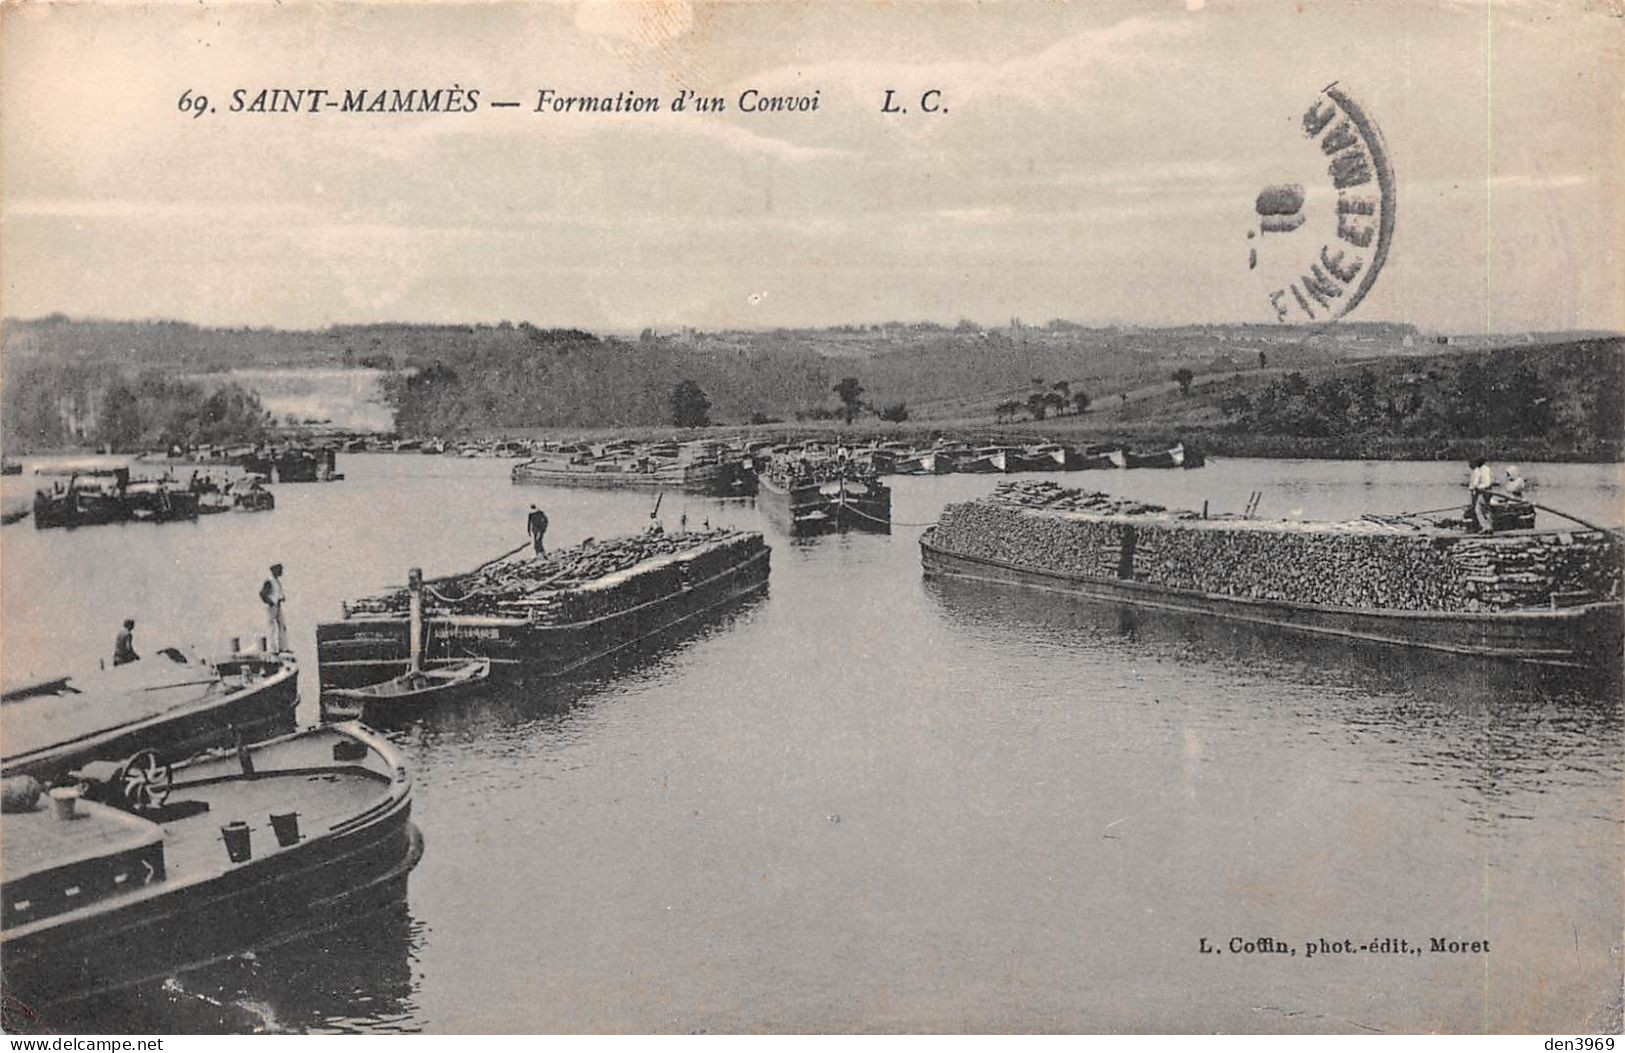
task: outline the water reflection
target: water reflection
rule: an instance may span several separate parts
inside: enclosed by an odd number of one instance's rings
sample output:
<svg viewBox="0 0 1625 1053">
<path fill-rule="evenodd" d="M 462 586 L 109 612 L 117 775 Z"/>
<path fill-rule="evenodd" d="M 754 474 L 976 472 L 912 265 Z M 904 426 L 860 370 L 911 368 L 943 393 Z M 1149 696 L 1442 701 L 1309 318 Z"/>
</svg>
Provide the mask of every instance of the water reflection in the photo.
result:
<svg viewBox="0 0 1625 1053">
<path fill-rule="evenodd" d="M 413 965 L 425 933 L 405 905 L 395 905 L 307 937 L 237 955 L 153 983 L 46 1010 L 32 1018 L 7 1016 L 7 1030 L 40 1032 L 233 1034 L 237 1033 L 417 1031 L 413 1000 Z"/>
<path fill-rule="evenodd" d="M 496 681 L 473 695 L 398 707 L 379 706 L 369 708 L 364 718 L 369 725 L 387 731 L 416 726 L 410 736 L 393 736 L 400 742 L 420 743 L 443 737 L 464 738 L 521 727 L 526 729 L 546 717 L 564 714 L 579 706 L 590 705 L 609 688 L 667 676 L 674 656 L 691 646 L 727 632 L 767 601 L 768 588 L 734 599 L 673 630 L 644 640 L 595 662 L 567 678 Z"/>
<path fill-rule="evenodd" d="M 1385 777 L 1399 783 L 1445 779 L 1461 787 L 1463 801 L 1480 806 L 1480 818 L 1527 818 L 1528 798 L 1568 784 L 1593 785 L 1599 773 L 1624 771 L 1625 726 L 1618 695 L 1619 675 L 1525 666 L 1293 632 L 1287 629 L 948 578 L 930 578 L 921 585 L 950 621 L 979 638 L 1074 654 L 1107 668 L 1171 662 L 1206 686 L 1217 708 L 1240 701 L 1257 707 L 1278 736 L 1336 737 L 1340 746 L 1390 760 Z"/>
<path fill-rule="evenodd" d="M 1129 603 L 1042 592 L 951 578 L 927 578 L 922 586 L 955 622 L 983 633 L 1010 634 L 1012 626 L 1061 646 L 1097 648 L 1118 659 L 1152 655 L 1186 659 L 1302 684 L 1330 686 L 1356 693 L 1420 693 L 1461 706 L 1558 699 L 1604 706 L 1618 697 L 1619 667 L 1580 671 L 1494 661 L 1294 631 L 1287 628 L 1143 607 Z"/>
</svg>

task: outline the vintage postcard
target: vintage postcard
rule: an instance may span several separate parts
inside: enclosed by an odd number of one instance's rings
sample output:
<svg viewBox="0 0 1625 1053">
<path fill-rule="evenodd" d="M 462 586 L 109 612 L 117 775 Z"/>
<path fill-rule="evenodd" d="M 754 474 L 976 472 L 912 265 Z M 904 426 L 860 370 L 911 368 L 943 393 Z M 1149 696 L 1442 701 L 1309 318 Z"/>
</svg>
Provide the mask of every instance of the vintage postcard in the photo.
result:
<svg viewBox="0 0 1625 1053">
<path fill-rule="evenodd" d="M 0 6 L 0 578 L 3 1026 L 8 1033 L 1013 1033 L 1590 1034 L 1620 1031 L 1625 964 L 1625 723 L 1620 694 L 1625 562 L 1625 8 L 1618 0 L 1114 1 L 20 2 Z"/>
</svg>

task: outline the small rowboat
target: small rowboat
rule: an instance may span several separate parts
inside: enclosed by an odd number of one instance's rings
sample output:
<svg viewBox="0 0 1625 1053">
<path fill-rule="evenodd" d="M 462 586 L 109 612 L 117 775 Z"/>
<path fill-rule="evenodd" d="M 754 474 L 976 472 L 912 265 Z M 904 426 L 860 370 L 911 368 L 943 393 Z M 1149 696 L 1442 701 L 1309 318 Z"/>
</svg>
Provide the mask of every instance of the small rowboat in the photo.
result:
<svg viewBox="0 0 1625 1053">
<path fill-rule="evenodd" d="M 395 706 L 446 699 L 483 685 L 490 679 L 491 663 L 489 657 L 476 657 L 425 670 L 411 669 L 401 675 L 379 683 L 355 688 L 330 689 L 323 694 L 324 706 L 331 716 L 338 710 L 353 710 L 384 705 Z"/>
</svg>

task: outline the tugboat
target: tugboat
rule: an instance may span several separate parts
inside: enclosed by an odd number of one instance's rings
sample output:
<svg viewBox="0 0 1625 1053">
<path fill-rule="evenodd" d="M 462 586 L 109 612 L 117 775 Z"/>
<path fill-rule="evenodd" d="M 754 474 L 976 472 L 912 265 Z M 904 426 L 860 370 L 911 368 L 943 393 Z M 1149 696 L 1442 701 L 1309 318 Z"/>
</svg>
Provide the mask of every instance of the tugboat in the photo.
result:
<svg viewBox="0 0 1625 1053">
<path fill-rule="evenodd" d="M 59 779 L 50 791 L 26 775 L 5 778 L 5 839 L 0 843 L 1 953 L 7 997 L 36 1009 L 150 982 L 226 956 L 314 934 L 404 899 L 409 873 L 423 855 L 423 837 L 410 819 L 411 783 L 401 757 L 387 742 L 356 724 L 319 726 L 252 746 L 239 746 L 171 765 L 150 749 L 121 760 L 91 762 Z"/>
<path fill-rule="evenodd" d="M 759 475 L 758 502 L 770 519 L 795 536 L 833 529 L 855 528 L 889 533 L 891 525 L 891 490 L 880 480 L 873 467 L 839 453 L 832 455 L 808 451 L 800 454 L 775 456 Z"/>
<path fill-rule="evenodd" d="M 87 760 L 122 757 L 147 747 L 179 757 L 232 741 L 234 736 L 265 738 L 294 728 L 298 665 L 291 654 L 233 654 L 215 662 L 194 659 L 171 649 L 135 662 L 82 675 L 66 676 L 10 687 L 1 694 L 5 733 L 0 769 L 6 776 L 25 774 L 48 780 Z"/>
</svg>

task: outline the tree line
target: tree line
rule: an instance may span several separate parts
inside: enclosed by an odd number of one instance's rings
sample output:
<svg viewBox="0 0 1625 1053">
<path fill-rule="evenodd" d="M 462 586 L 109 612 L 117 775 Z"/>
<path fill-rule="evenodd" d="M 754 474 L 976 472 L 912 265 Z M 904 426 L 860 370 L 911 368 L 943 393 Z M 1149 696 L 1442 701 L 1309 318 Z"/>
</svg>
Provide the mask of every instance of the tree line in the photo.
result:
<svg viewBox="0 0 1625 1053">
<path fill-rule="evenodd" d="M 1289 372 L 1250 394 L 1241 390 L 1219 399 L 1218 407 L 1228 419 L 1227 430 L 1307 438 L 1372 436 L 1509 439 L 1539 438 L 1581 451 L 1619 443 L 1625 424 L 1625 362 L 1616 343 L 1612 348 L 1575 347 L 1569 355 L 1518 357 L 1515 353 L 1474 355 L 1453 363 L 1433 362 L 1420 371 L 1403 368 L 1342 370 L 1313 378 L 1300 372 Z"/>
<path fill-rule="evenodd" d="M 840 408 L 816 407 L 798 412 L 798 419 L 834 419 L 839 416 L 849 425 L 865 410 L 873 411 L 880 420 L 900 423 L 908 420 L 909 414 L 905 401 L 876 407 L 864 400 L 864 389 L 857 377 L 846 376 L 830 389 L 840 400 Z M 674 388 L 669 398 L 670 422 L 676 426 L 689 428 L 709 426 L 712 422 L 710 416 L 711 400 L 702 387 L 691 378 L 684 378 Z M 750 419 L 751 424 L 766 424 L 779 422 L 758 410 Z"/>
<path fill-rule="evenodd" d="M 119 453 L 210 444 L 257 443 L 265 438 L 272 419 L 255 393 L 234 382 L 210 388 L 170 373 L 148 370 L 131 375 L 113 366 L 32 361 L 8 369 L 0 411 L 6 450 L 19 452 L 91 445 Z"/>
</svg>

